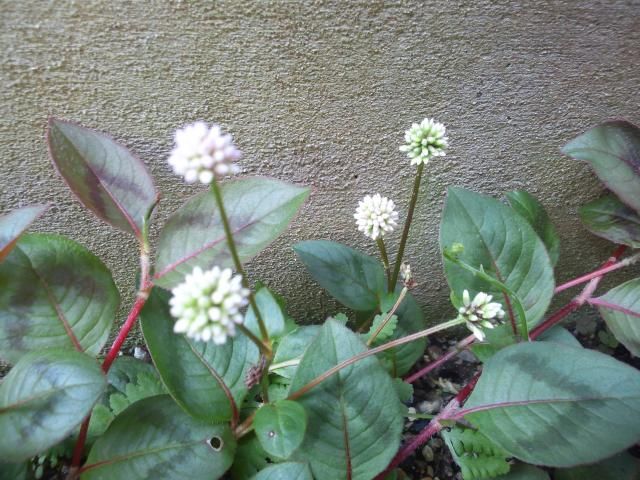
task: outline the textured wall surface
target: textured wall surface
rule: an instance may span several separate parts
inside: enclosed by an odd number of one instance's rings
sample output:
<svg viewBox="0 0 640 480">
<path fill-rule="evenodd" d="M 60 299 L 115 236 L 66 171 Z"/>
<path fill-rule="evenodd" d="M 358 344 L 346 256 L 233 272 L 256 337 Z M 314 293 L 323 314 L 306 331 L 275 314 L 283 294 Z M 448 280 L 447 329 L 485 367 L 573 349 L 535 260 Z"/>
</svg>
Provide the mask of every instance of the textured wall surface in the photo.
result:
<svg viewBox="0 0 640 480">
<path fill-rule="evenodd" d="M 451 314 L 437 251 L 437 231 L 446 185 L 457 184 L 495 195 L 514 188 L 525 188 L 541 199 L 558 225 L 563 244 L 558 276 L 561 280 L 597 265 L 608 253 L 608 245 L 584 232 L 576 219 L 576 207 L 600 194 L 601 188 L 587 167 L 560 156 L 559 147 L 581 131 L 613 116 L 640 122 L 640 27 L 640 1 L 418 1 L 317 1 L 133 2 L 97 0 L 69 1 L 0 1 L 0 56 L 2 60 L 0 116 L 0 211 L 36 202 L 53 201 L 56 205 L 34 229 L 66 233 L 98 254 L 114 272 L 126 308 L 131 303 L 136 262 L 135 242 L 91 217 L 70 195 L 48 161 L 43 135 L 47 115 L 54 114 L 109 133 L 143 157 L 163 193 L 157 224 L 199 188 L 185 186 L 171 174 L 165 162 L 174 128 L 197 119 L 219 122 L 232 132 L 245 154 L 243 165 L 248 173 L 266 175 L 313 186 L 313 195 L 287 234 L 249 265 L 249 270 L 287 298 L 293 315 L 306 321 L 319 320 L 334 307 L 295 259 L 289 244 L 305 238 L 330 238 L 373 252 L 373 246 L 355 229 L 352 215 L 358 200 L 366 193 L 379 192 L 396 200 L 404 214 L 414 169 L 397 149 L 409 123 L 431 115 L 449 126 L 450 154 L 428 167 L 428 190 L 423 192 L 407 253 L 420 285 L 416 292 L 428 316 L 435 321 Z M 390 236 L 391 251 L 400 235 Z"/>
</svg>

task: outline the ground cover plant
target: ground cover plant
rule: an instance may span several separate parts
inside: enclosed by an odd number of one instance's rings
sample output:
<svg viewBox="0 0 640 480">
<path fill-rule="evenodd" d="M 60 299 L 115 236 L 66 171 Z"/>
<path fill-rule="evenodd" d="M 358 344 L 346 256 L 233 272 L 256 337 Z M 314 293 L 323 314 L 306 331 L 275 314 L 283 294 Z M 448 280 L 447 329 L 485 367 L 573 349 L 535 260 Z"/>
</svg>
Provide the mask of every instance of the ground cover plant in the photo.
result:
<svg viewBox="0 0 640 480">
<path fill-rule="evenodd" d="M 614 337 L 634 355 L 640 355 L 640 279 L 631 279 L 606 292 L 596 293 L 602 276 L 637 262 L 640 236 L 640 129 L 625 121 L 611 121 L 595 127 L 563 146 L 565 155 L 588 163 L 611 193 L 582 207 L 579 214 L 587 230 L 616 244 L 610 258 L 586 275 L 557 284 L 554 268 L 559 256 L 559 239 L 541 203 L 526 191 L 510 191 L 501 200 L 453 186 L 448 189 L 439 235 L 443 265 L 451 295 L 450 320 L 436 325 L 427 322 L 410 291 L 420 288 L 404 255 L 418 198 L 431 162 L 443 161 L 449 144 L 444 125 L 428 118 L 410 127 L 400 148 L 415 173 L 411 198 L 402 209 L 382 194 L 371 192 L 355 208 L 355 226 L 378 246 L 379 259 L 347 246 L 322 239 L 299 242 L 293 248 L 314 280 L 345 307 L 316 325 L 300 325 L 287 314 L 286 300 L 263 284 L 249 284 L 244 265 L 288 228 L 310 189 L 269 178 L 240 176 L 241 152 L 219 126 L 198 122 L 177 130 L 168 165 L 187 182 L 209 185 L 174 212 L 162 228 L 156 251 L 151 253 L 148 234 L 159 195 L 144 164 L 112 137 L 51 117 L 46 136 L 53 165 L 81 203 L 105 222 L 136 237 L 140 248 L 139 289 L 128 316 L 110 348 L 104 350 L 121 298 L 110 272 L 96 255 L 72 240 L 59 235 L 24 232 L 49 206 L 37 205 L 17 209 L 0 216 L 0 357 L 13 366 L 0 385 L 0 479 L 42 478 L 52 466 L 69 479 L 214 479 L 227 475 L 235 479 L 405 479 L 400 464 L 436 434 L 441 434 L 466 480 L 492 478 L 507 480 L 638 478 L 638 462 L 625 451 L 640 440 L 640 373 L 632 366 L 581 345 L 558 323 L 585 305 L 596 306 Z M 484 363 L 475 376 L 410 441 L 401 441 L 413 383 L 468 348 Z M 464 325 L 471 333 L 438 360 L 412 372 L 431 335 Z M 153 363 L 118 355 L 125 340 L 139 322 Z M 581 289 L 569 303 L 555 312 L 547 311 L 554 295 L 570 288 Z M 397 252 L 388 252 L 385 237 L 400 234 Z"/>
</svg>

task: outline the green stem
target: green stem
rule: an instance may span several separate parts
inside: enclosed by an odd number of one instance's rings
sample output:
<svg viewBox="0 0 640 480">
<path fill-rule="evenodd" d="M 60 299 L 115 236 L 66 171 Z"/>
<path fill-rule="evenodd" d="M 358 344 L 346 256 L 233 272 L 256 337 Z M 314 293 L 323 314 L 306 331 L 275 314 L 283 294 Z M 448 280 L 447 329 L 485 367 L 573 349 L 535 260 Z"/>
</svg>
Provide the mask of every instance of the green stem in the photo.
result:
<svg viewBox="0 0 640 480">
<path fill-rule="evenodd" d="M 289 395 L 288 399 L 293 400 L 297 399 L 322 382 L 342 369 L 355 363 L 365 358 L 413 341 L 426 337 L 440 331 L 465 323 L 464 319 L 457 318 L 398 339 L 393 340 L 375 348 L 367 350 L 344 361 L 326 371 L 312 380 L 296 391 Z"/>
<path fill-rule="evenodd" d="M 267 357 L 271 356 L 272 350 L 266 345 L 254 334 L 242 324 L 236 325 L 236 326 L 236 327 L 258 347 L 261 353 Z"/>
<path fill-rule="evenodd" d="M 255 301 L 255 296 L 249 286 L 248 281 L 238 254 L 237 250 L 224 205 L 221 192 L 216 178 L 211 182 L 211 188 L 217 204 L 225 233 L 228 246 L 230 252 L 237 272 L 241 275 L 243 287 L 249 290 L 249 302 L 258 323 L 262 338 L 258 343 L 264 346 L 260 349 L 264 352 L 267 351 L 266 355 L 267 359 L 271 358 L 272 351 L 269 345 L 269 335 L 264 321 Z M 243 334 L 248 330 L 244 329 Z M 255 337 L 251 339 L 255 342 Z"/>
<path fill-rule="evenodd" d="M 418 197 L 424 167 L 424 163 L 419 163 L 413 187 L 412 195 L 406 220 L 404 226 L 397 256 L 395 261 L 393 274 L 391 278 L 391 290 L 392 292 L 398 280 L 401 265 L 403 260 L 404 252 L 414 212 Z"/>
<path fill-rule="evenodd" d="M 406 295 L 408 291 L 407 287 L 404 287 L 398 297 L 395 303 L 384 319 L 378 327 L 370 337 L 367 342 L 367 347 L 374 343 L 375 340 L 379 334 L 384 328 L 396 311 L 400 305 Z"/>
<path fill-rule="evenodd" d="M 390 266 L 388 257 L 386 249 L 382 236 L 377 236 L 376 242 L 378 246 L 385 271 L 386 276 L 388 285 L 388 290 L 390 294 L 394 291 L 391 281 L 391 277 Z"/>
</svg>

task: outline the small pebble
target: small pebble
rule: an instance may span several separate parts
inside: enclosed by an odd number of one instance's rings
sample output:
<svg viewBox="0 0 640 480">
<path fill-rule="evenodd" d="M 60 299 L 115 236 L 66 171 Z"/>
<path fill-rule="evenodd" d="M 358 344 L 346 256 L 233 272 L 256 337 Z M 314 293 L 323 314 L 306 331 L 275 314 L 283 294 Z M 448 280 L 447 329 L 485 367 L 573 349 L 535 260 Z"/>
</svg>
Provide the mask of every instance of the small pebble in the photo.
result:
<svg viewBox="0 0 640 480">
<path fill-rule="evenodd" d="M 423 458 L 429 462 L 433 461 L 434 457 L 434 453 L 432 449 L 427 445 L 425 445 L 422 450 L 422 454 Z"/>
<path fill-rule="evenodd" d="M 468 350 L 464 350 L 458 354 L 458 356 L 462 361 L 470 363 L 477 363 L 478 361 L 474 354 L 470 351 Z"/>
<path fill-rule="evenodd" d="M 418 412 L 416 412 L 416 408 L 412 407 L 409 407 L 407 416 L 408 420 L 412 422 L 416 420 L 416 418 L 412 415 L 414 415 Z"/>
<path fill-rule="evenodd" d="M 439 410 L 441 406 L 442 400 L 438 398 L 431 401 L 426 400 L 417 405 L 417 410 L 423 413 L 431 414 Z"/>
<path fill-rule="evenodd" d="M 430 446 L 434 449 L 439 449 L 442 447 L 443 443 L 443 441 L 439 438 L 432 438 L 429 443 Z"/>
<path fill-rule="evenodd" d="M 139 360 L 143 360 L 145 358 L 146 354 L 145 350 L 143 348 L 139 347 L 135 347 L 134 350 L 133 356 L 137 359 Z"/>
<path fill-rule="evenodd" d="M 428 352 L 431 359 L 435 360 L 441 357 L 443 352 L 441 348 L 437 346 L 433 345 L 432 345 L 427 348 L 427 352 Z"/>
</svg>

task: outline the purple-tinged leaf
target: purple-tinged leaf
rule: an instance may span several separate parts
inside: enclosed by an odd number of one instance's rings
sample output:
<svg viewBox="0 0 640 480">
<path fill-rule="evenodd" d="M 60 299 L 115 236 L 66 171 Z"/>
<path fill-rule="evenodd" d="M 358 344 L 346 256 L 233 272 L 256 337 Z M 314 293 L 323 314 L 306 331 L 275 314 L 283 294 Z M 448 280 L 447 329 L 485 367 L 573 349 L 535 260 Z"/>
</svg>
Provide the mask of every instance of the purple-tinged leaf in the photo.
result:
<svg viewBox="0 0 640 480">
<path fill-rule="evenodd" d="M 637 212 L 640 212 L 640 128 L 626 121 L 619 120 L 606 122 L 589 130 L 576 138 L 563 147 L 562 152 L 575 159 L 585 161 L 589 163 L 600 180 L 626 204 Z"/>
<path fill-rule="evenodd" d="M 83 351 L 94 356 L 98 354 L 108 337 L 119 303 L 119 295 L 108 269 L 100 260 L 79 244 L 61 236 L 48 234 L 25 234 L 17 243 L 14 249 L 0 265 L 0 357 L 13 363 L 27 352 L 40 350 L 44 348 L 69 348 Z"/>
<path fill-rule="evenodd" d="M 19 237 L 28 227 L 32 223 L 50 207 L 50 205 L 33 205 L 14 210 L 0 217 L 0 262 L 5 258 L 14 246 Z"/>
<path fill-rule="evenodd" d="M 527 463 L 559 467 L 567 467 L 599 461 L 623 450 L 640 440 L 640 372 L 634 368 L 596 351 L 568 346 L 554 342 L 528 342 L 510 346 L 493 355 L 486 363 L 479 381 L 463 410 L 456 414 L 456 418 L 463 416 L 494 442 L 511 455 Z"/>
<path fill-rule="evenodd" d="M 612 289 L 602 296 L 593 300 L 593 304 L 597 306 L 607 325 L 617 340 L 623 344 L 633 355 L 640 356 L 640 278 L 636 278 L 620 285 Z"/>
<path fill-rule="evenodd" d="M 156 284 L 165 288 L 171 288 L 182 282 L 186 274 L 191 272 L 195 266 L 207 269 L 215 265 L 227 267 L 232 265 L 220 216 L 212 193 L 208 191 L 196 195 L 190 199 L 176 212 L 170 218 L 163 229 L 159 240 L 155 279 Z M 225 183 L 222 187 L 222 196 L 241 261 L 247 261 L 265 248 L 283 232 L 309 194 L 309 189 L 266 178 L 246 178 Z"/>
<path fill-rule="evenodd" d="M 586 204 L 579 209 L 580 218 L 585 227 L 592 233 L 615 243 L 629 246 L 633 248 L 640 248 L 640 217 L 634 210 L 623 203 L 615 196 L 615 195 L 611 194 Z"/>
<path fill-rule="evenodd" d="M 44 349 L 26 355 L 20 360 L 3 380 L 0 387 L 0 458 L 4 461 L 21 461 L 45 452 L 68 436 L 91 411 L 93 406 L 103 393 L 107 385 L 107 380 L 95 359 L 76 351 L 67 349 Z"/>
<path fill-rule="evenodd" d="M 82 480 L 124 479 L 129 480 L 163 479 L 168 480 L 213 480 L 221 478 L 232 464 L 236 449 L 236 440 L 228 424 L 219 424 L 198 420 L 181 410 L 169 395 L 157 395 L 134 402 L 115 418 L 105 433 L 95 442 L 80 475 Z"/>
<path fill-rule="evenodd" d="M 117 228 L 141 238 L 144 221 L 157 201 L 158 195 L 145 165 L 127 149 L 106 135 L 87 129 L 66 121 L 50 118 L 47 133 L 50 154 L 54 165 L 83 205 L 95 213 L 98 217 Z"/>
</svg>

